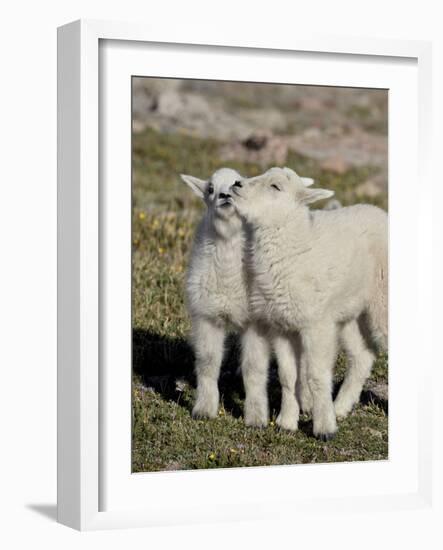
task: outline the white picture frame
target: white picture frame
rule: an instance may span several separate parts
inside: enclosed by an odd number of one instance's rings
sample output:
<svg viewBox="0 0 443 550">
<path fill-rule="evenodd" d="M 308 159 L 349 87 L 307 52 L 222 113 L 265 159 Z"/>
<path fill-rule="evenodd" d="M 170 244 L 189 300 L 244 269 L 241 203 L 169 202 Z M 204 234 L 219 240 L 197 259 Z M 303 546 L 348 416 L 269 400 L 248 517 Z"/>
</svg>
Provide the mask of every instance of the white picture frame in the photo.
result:
<svg viewBox="0 0 443 550">
<path fill-rule="evenodd" d="M 58 521 L 81 530 L 258 518 L 278 515 L 284 517 L 334 506 L 341 514 L 356 508 L 367 511 L 406 508 L 424 509 L 432 506 L 432 461 L 430 380 L 432 363 L 430 336 L 419 320 L 432 317 L 430 294 L 425 281 L 432 257 L 431 228 L 427 214 L 431 194 L 427 155 L 430 141 L 430 85 L 431 49 L 427 42 L 391 41 L 305 35 L 290 37 L 206 44 L 197 40 L 191 46 L 186 35 L 161 36 L 142 25 L 93 21 L 78 21 L 61 27 L 58 32 L 58 381 Z M 416 268 L 399 278 L 390 303 L 391 311 L 399 308 L 405 292 L 411 296 L 409 325 L 398 320 L 398 332 L 393 341 L 410 343 L 407 355 L 400 349 L 390 357 L 390 377 L 401 374 L 396 365 L 405 360 L 402 396 L 391 383 L 390 461 L 379 464 L 340 464 L 145 474 L 131 474 L 127 459 L 130 418 L 128 414 L 128 371 L 110 366 L 108 374 L 106 341 L 112 341 L 114 354 L 130 362 L 128 354 L 128 284 L 130 239 L 126 240 L 129 221 L 128 186 L 110 185 L 123 193 L 108 192 L 107 177 L 128 181 L 127 135 L 120 131 L 128 122 L 127 75 L 226 78 L 244 57 L 260 56 L 261 80 L 280 81 L 298 54 L 300 71 L 307 71 L 301 82 L 341 85 L 355 85 L 374 87 L 392 80 L 399 101 L 390 105 L 390 180 L 404 182 L 402 200 L 391 202 L 390 216 L 396 221 L 391 228 L 391 251 L 392 279 L 399 275 L 406 264 L 397 250 L 402 235 L 410 239 L 410 257 Z M 406 454 L 397 428 L 405 418 L 414 436 Z M 327 67 L 332 62 L 344 65 L 338 70 L 315 77 L 317 58 Z M 412 131 L 402 137 L 395 127 L 408 104 L 412 111 L 403 126 Z M 230 504 L 222 488 L 233 483 L 240 489 L 237 501 Z M 217 491 L 220 501 L 217 507 L 207 506 L 208 490 Z M 423 368 L 415 375 L 412 365 L 420 345 Z M 194 495 L 188 502 L 168 499 L 179 486 L 177 493 Z M 253 67 L 249 73 L 238 73 L 233 79 L 255 80 Z M 364 65 L 367 78 L 357 71 L 350 78 L 350 66 Z M 150 68 L 143 72 L 137 70 L 145 61 L 148 47 Z M 108 323 L 108 307 L 119 315 L 109 315 L 109 319 L 120 319 L 123 324 Z M 117 268 L 114 280 L 105 279 L 111 265 Z M 109 134 L 102 120 L 113 121 L 117 124 Z M 180 74 L 174 73 L 173 57 L 180 58 Z M 403 155 L 408 161 L 407 168 L 395 160 Z M 114 149 L 124 151 L 125 159 L 118 160 Z M 114 337 L 121 332 L 125 334 L 125 345 Z M 288 493 L 288 480 L 298 489 Z M 119 234 L 107 223 L 112 217 Z M 113 157 L 112 175 L 106 162 Z M 105 243 L 112 237 L 113 253 Z M 106 330 L 115 338 L 103 338 Z M 355 490 L 363 478 L 367 484 Z M 109 114 L 106 109 L 122 104 Z M 383 491 L 375 480 L 386 484 Z"/>
</svg>

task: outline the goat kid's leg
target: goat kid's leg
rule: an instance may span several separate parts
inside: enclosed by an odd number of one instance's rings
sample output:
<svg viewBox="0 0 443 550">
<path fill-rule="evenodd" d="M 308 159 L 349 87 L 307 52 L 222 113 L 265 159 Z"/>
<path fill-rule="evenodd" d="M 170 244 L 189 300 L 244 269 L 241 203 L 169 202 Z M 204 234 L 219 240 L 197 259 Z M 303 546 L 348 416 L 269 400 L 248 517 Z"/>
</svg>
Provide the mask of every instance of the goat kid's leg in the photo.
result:
<svg viewBox="0 0 443 550">
<path fill-rule="evenodd" d="M 204 319 L 199 319 L 193 321 L 192 330 L 192 338 L 195 357 L 195 369 L 197 381 L 197 391 L 196 400 L 193 408 L 192 415 L 197 418 L 214 418 L 218 415 L 219 399 L 218 381 L 223 355 L 223 350 L 225 334 L 224 329 Z"/>
<path fill-rule="evenodd" d="M 327 323 L 317 325 L 301 331 L 303 354 L 307 364 L 308 383 L 313 399 L 313 407 L 312 411 L 314 435 L 323 441 L 327 441 L 333 437 L 337 429 L 336 418 L 332 398 L 332 385 L 333 369 L 336 355 L 337 341 L 336 325 Z"/>
<path fill-rule="evenodd" d="M 298 365 L 298 372 L 296 392 L 297 398 L 300 408 L 304 413 L 308 414 L 312 413 L 313 405 L 313 397 L 309 386 L 308 379 L 307 361 L 305 356 L 302 353 Z"/>
<path fill-rule="evenodd" d="M 355 404 L 358 403 L 363 386 L 370 374 L 374 360 L 374 356 L 367 347 L 361 334 L 357 321 L 353 320 L 343 326 L 341 333 L 341 340 L 347 355 L 348 365 L 345 377 L 334 403 L 335 410 L 337 418 L 343 418 L 350 412 Z"/>
<path fill-rule="evenodd" d="M 277 425 L 284 429 L 296 431 L 298 427 L 299 411 L 299 407 L 295 393 L 297 377 L 297 363 L 295 351 L 291 341 L 283 336 L 275 336 L 272 341 L 278 365 L 278 373 L 282 391 L 281 409 L 276 421 Z"/>
<path fill-rule="evenodd" d="M 268 341 L 264 334 L 255 326 L 251 326 L 247 328 L 242 337 L 242 354 L 241 367 L 245 392 L 245 396 L 244 419 L 247 426 L 263 427 L 267 425 L 269 418 L 267 388 L 267 384 L 270 355 L 270 349 Z"/>
</svg>

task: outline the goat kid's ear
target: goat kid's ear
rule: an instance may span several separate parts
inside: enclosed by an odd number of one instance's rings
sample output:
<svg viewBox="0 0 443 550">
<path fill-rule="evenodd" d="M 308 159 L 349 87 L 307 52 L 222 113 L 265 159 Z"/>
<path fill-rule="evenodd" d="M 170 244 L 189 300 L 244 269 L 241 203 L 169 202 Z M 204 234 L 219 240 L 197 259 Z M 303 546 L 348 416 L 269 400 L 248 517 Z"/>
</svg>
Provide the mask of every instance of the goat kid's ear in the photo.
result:
<svg viewBox="0 0 443 550">
<path fill-rule="evenodd" d="M 314 180 L 313 178 L 305 177 L 301 177 L 302 182 L 306 188 L 307 187 L 312 186 L 314 184 Z"/>
<path fill-rule="evenodd" d="M 309 189 L 305 188 L 302 192 L 299 197 L 300 201 L 305 204 L 310 204 L 320 200 L 332 197 L 334 195 L 334 191 L 323 189 L 317 188 L 319 189 Z"/>
<path fill-rule="evenodd" d="M 203 199 L 205 193 L 207 182 L 196 177 L 188 175 L 182 174 L 180 176 L 183 182 L 187 184 L 196 195 Z"/>
<path fill-rule="evenodd" d="M 290 168 L 284 166 L 283 170 L 287 176 L 289 180 L 296 180 L 299 178 L 302 182 L 305 187 L 307 187 L 313 185 L 314 181 L 314 179 L 306 177 L 300 177 L 295 171 Z"/>
</svg>

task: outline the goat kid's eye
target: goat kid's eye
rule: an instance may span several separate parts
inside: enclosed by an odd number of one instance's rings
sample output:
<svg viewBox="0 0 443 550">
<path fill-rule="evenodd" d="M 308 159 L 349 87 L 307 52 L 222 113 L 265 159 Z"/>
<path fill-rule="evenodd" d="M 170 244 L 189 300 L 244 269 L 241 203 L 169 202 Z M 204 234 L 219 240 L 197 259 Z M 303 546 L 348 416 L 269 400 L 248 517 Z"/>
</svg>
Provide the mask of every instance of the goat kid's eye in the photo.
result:
<svg viewBox="0 0 443 550">
<path fill-rule="evenodd" d="M 276 185 L 275 184 L 271 184 L 271 188 L 272 187 L 278 191 L 280 191 L 280 188 Z"/>
<path fill-rule="evenodd" d="M 211 184 L 208 188 L 208 194 L 210 195 L 214 192 L 214 188 Z"/>
<path fill-rule="evenodd" d="M 241 188 L 242 186 L 241 182 L 239 181 L 235 181 L 233 185 L 234 187 L 238 187 Z"/>
</svg>

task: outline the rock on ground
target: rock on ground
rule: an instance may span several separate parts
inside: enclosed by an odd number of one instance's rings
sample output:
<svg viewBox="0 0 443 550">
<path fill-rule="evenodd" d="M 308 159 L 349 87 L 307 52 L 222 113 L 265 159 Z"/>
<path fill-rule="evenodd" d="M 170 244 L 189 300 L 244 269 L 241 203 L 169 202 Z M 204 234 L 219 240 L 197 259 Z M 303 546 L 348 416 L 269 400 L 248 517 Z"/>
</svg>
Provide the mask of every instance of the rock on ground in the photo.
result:
<svg viewBox="0 0 443 550">
<path fill-rule="evenodd" d="M 211 138 L 220 141 L 220 160 L 225 161 L 239 161 L 257 163 L 261 165 L 284 164 L 291 151 L 317 160 L 322 168 L 342 175 L 353 167 L 372 166 L 378 169 L 378 176 L 360 184 L 360 194 L 370 196 L 386 191 L 387 183 L 388 140 L 387 133 L 387 91 L 295 85 L 253 84 L 229 82 L 145 78 L 133 78 L 133 128 L 136 133 L 148 127 L 167 133 L 179 132 L 202 138 Z"/>
</svg>

